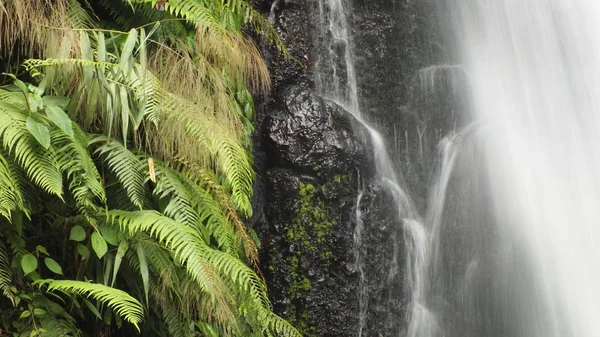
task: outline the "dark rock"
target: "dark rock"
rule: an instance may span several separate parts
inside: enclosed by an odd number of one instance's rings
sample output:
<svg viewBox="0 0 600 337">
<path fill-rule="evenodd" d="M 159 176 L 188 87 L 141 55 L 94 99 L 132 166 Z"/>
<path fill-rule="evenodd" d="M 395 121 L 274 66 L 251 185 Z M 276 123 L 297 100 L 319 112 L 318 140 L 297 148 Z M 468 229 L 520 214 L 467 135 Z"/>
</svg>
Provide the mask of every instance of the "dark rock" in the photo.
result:
<svg viewBox="0 0 600 337">
<path fill-rule="evenodd" d="M 279 112 L 266 118 L 263 129 L 263 133 L 267 146 L 267 153 L 272 157 L 268 159 L 277 166 L 292 168 L 302 172 L 313 173 L 318 170 L 327 173 L 346 173 L 364 165 L 365 159 L 363 148 L 360 142 L 356 140 L 348 119 L 348 114 L 344 112 L 342 108 L 315 95 L 305 88 L 294 86 L 287 89 L 281 94 Z"/>
<path fill-rule="evenodd" d="M 268 267 L 263 271 L 270 287 L 274 308 L 280 314 L 291 322 L 306 336 L 326 336 L 331 337 L 352 336 L 356 330 L 357 276 L 352 247 L 355 219 L 356 177 L 352 175 L 314 176 L 296 173 L 290 169 L 272 168 L 266 175 L 268 194 L 266 216 L 269 225 L 260 228 L 259 233 L 263 238 L 262 261 Z M 325 197 L 325 191 L 336 191 L 337 197 L 334 202 Z"/>
<path fill-rule="evenodd" d="M 262 240 L 261 259 L 275 311 L 290 321 L 307 337 L 352 337 L 358 334 L 359 318 L 360 274 L 368 275 L 362 287 L 369 305 L 363 337 L 402 336 L 406 318 L 405 257 L 403 222 L 395 211 L 397 207 L 389 190 L 372 176 L 368 158 L 371 154 L 353 131 L 351 117 L 338 106 L 314 94 L 313 73 L 319 45 L 323 39 L 318 24 L 317 0 L 250 0 L 270 18 L 286 43 L 292 57 L 286 59 L 266 44 L 261 44 L 271 72 L 273 86 L 272 95 L 261 99 L 255 138 L 256 163 L 258 175 L 254 205 L 259 208 L 251 222 Z M 438 47 L 427 29 L 435 0 L 350 0 L 349 18 L 354 39 L 359 102 L 363 113 L 386 140 L 390 157 L 405 174 L 409 192 L 423 208 L 429 170 L 441 132 L 454 127 L 452 115 L 445 114 L 446 101 L 423 104 L 420 94 L 418 70 L 433 64 L 443 64 L 434 55 Z M 358 186 L 364 186 L 360 210 L 363 228 L 360 245 L 354 245 Z M 443 126 L 431 125 L 433 104 L 449 121 Z"/>
<path fill-rule="evenodd" d="M 361 235 L 361 241 L 358 248 L 360 256 L 357 268 L 363 268 L 362 272 L 367 276 L 362 287 L 367 290 L 365 301 L 368 305 L 367 322 L 363 328 L 363 336 L 375 337 L 382 336 L 401 336 L 400 332 L 405 326 L 406 295 L 404 297 L 405 261 L 406 257 L 404 251 L 405 247 L 403 221 L 396 210 L 398 207 L 389 189 L 381 181 L 375 180 L 365 189 L 359 208 L 361 212 L 364 225 Z"/>
</svg>

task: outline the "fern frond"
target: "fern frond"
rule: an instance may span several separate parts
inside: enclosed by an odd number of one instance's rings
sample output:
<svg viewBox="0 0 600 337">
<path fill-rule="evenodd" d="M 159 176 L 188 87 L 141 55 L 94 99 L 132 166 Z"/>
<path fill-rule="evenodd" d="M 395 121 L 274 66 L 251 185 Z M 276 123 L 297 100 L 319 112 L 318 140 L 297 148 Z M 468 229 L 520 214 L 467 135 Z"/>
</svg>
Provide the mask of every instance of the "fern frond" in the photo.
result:
<svg viewBox="0 0 600 337">
<path fill-rule="evenodd" d="M 0 289 L 3 293 L 14 305 L 15 295 L 12 284 L 12 275 L 10 267 L 10 260 L 7 252 L 3 242 L 0 242 Z"/>
<path fill-rule="evenodd" d="M 142 305 L 134 298 L 125 292 L 121 290 L 113 288 L 100 284 L 69 280 L 56 280 L 46 279 L 44 280 L 39 280 L 34 283 L 39 286 L 47 286 L 47 291 L 58 291 L 69 294 L 75 293 L 80 295 L 98 300 L 112 309 L 125 320 L 135 326 L 138 331 L 140 330 L 139 325 L 143 320 L 144 315 Z"/>
<path fill-rule="evenodd" d="M 78 0 L 68 0 L 68 9 L 67 13 L 69 20 L 73 26 L 82 29 L 91 29 L 96 26 L 96 18 L 93 17 L 89 8 L 86 9 Z"/>
<path fill-rule="evenodd" d="M 66 173 L 67 178 L 69 182 L 69 188 L 81 213 L 90 217 L 92 212 L 98 212 L 97 202 L 106 203 L 106 196 L 100 175 L 92 159 L 87 146 L 87 136 L 81 131 L 77 125 L 73 123 L 74 138 L 72 138 L 61 130 L 57 128 L 52 131 L 52 141 L 56 149 L 57 160 L 61 171 Z"/>
<path fill-rule="evenodd" d="M 147 198 L 148 192 L 146 184 L 147 176 L 145 169 L 144 161 L 123 146 L 122 144 L 115 140 L 111 140 L 104 136 L 96 136 L 90 143 L 96 143 L 101 142 L 104 144 L 97 148 L 95 152 L 103 157 L 109 168 L 117 177 L 120 183 L 126 191 L 128 196 L 132 203 L 141 209 L 148 203 Z"/>
<path fill-rule="evenodd" d="M 235 207 L 247 216 L 251 216 L 252 212 L 250 200 L 252 193 L 252 183 L 255 175 L 249 155 L 230 132 L 217 123 L 214 117 L 195 114 L 195 106 L 191 103 L 176 97 L 172 96 L 171 108 L 166 110 L 161 120 L 162 124 L 169 124 L 178 127 L 160 129 L 155 141 L 163 142 L 168 140 L 175 141 L 174 146 L 168 153 L 178 151 L 180 158 L 202 166 L 206 164 L 193 159 L 198 158 L 197 154 L 207 150 L 214 159 L 217 172 L 221 173 L 227 179 L 232 191 L 232 201 Z M 185 134 L 174 135 L 172 130 L 184 130 Z"/>
<path fill-rule="evenodd" d="M 11 221 L 13 211 L 22 210 L 28 213 L 28 211 L 25 207 L 21 187 L 19 182 L 20 178 L 15 176 L 19 173 L 13 171 L 8 162 L 0 152 L 0 187 L 0 210 L 0 214 L 10 221 Z"/>
<path fill-rule="evenodd" d="M 191 24 L 200 26 L 209 27 L 212 29 L 224 30 L 221 26 L 219 19 L 214 14 L 211 10 L 197 1 L 185 1 L 167 2 L 165 4 L 165 11 L 176 17 L 180 17 L 188 20 Z M 136 4 L 145 4 L 153 6 L 156 1 L 152 0 L 124 0 L 132 6 Z"/>
<path fill-rule="evenodd" d="M 160 195 L 160 197 L 170 197 L 170 201 L 164 211 L 164 214 L 174 219 L 200 231 L 203 235 L 204 241 L 209 243 L 212 237 L 217 241 L 218 247 L 234 256 L 238 255 L 236 247 L 235 235 L 232 226 L 221 210 L 220 206 L 207 192 L 179 173 L 168 167 L 163 163 L 157 162 L 157 184 L 154 192 Z"/>
<path fill-rule="evenodd" d="M 231 202 L 229 194 L 226 191 L 218 182 L 217 177 L 211 172 L 201 169 L 196 169 L 187 173 L 188 177 L 195 177 L 197 184 L 209 192 L 212 196 L 219 204 L 227 219 L 235 228 L 237 240 L 243 250 L 245 258 L 253 265 L 256 270 L 259 270 L 259 263 L 258 250 L 254 242 L 247 232 L 246 227 L 241 220 Z"/>
<path fill-rule="evenodd" d="M 31 180 L 46 191 L 60 197 L 62 196 L 62 179 L 53 149 L 44 149 L 29 132 L 26 127 L 27 112 L 14 105 L 7 103 L 4 99 L 0 99 L 0 138 L 2 138 L 2 145 L 5 152 L 10 155 L 14 156 L 16 162 L 21 165 Z"/>
<path fill-rule="evenodd" d="M 113 210 L 108 212 L 108 218 L 109 222 L 119 225 L 120 229 L 133 235 L 139 232 L 146 232 L 170 249 L 181 261 L 185 265 L 188 272 L 199 285 L 202 291 L 217 299 L 226 297 L 227 293 L 224 288 L 215 269 L 206 261 L 203 255 L 209 249 L 196 231 L 191 228 L 172 219 L 164 216 L 157 212 L 153 211 L 142 211 L 130 212 Z"/>
</svg>

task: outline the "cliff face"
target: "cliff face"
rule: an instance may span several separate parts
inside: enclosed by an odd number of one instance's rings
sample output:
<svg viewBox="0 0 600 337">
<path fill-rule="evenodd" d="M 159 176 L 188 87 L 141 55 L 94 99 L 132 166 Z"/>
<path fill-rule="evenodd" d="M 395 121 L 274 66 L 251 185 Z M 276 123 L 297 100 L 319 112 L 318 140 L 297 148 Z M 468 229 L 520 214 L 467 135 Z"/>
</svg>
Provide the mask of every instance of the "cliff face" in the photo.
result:
<svg viewBox="0 0 600 337">
<path fill-rule="evenodd" d="M 279 31 L 295 60 L 284 60 L 266 46 L 264 51 L 272 73 L 273 89 L 270 95 L 259 100 L 259 116 L 255 136 L 256 165 L 259 175 L 255 188 L 255 216 L 250 223 L 261 239 L 262 264 L 276 312 L 287 318 L 307 336 L 356 337 L 362 328 L 362 336 L 397 336 L 405 327 L 406 299 L 402 221 L 393 210 L 397 207 L 388 191 L 374 175 L 370 145 L 362 140 L 360 129 L 342 108 L 315 93 L 313 68 L 319 43 L 318 0 L 257 0 L 252 3 L 268 15 Z M 423 210 L 426 191 L 426 178 L 436 153 L 434 144 L 453 122 L 429 123 L 433 104 L 420 96 L 420 69 L 431 63 L 437 51 L 431 46 L 436 37 L 429 35 L 428 1 L 380 0 L 355 0 L 348 13 L 354 41 L 360 104 L 364 114 L 386 138 L 389 152 L 405 175 L 409 191 Z M 359 220 L 363 228 L 359 245 L 355 244 L 355 231 Z"/>
</svg>

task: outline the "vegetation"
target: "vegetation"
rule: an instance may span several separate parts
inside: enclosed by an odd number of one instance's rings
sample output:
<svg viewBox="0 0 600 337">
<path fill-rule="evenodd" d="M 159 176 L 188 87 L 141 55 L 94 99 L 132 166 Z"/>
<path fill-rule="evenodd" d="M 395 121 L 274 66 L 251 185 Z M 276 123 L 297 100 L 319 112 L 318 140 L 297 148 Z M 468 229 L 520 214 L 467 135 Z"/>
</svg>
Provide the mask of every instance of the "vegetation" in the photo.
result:
<svg viewBox="0 0 600 337">
<path fill-rule="evenodd" d="M 254 116 L 251 92 L 269 88 L 268 72 L 258 50 L 242 29 L 252 29 L 286 52 L 274 29 L 244 0 L 0 0 L 0 64 L 5 77 L 0 99 L 0 335 L 35 336 L 301 336 L 294 327 L 271 312 L 264 282 L 259 273 L 255 234 L 244 226 L 242 219 L 251 215 L 253 170 L 249 137 Z"/>
</svg>

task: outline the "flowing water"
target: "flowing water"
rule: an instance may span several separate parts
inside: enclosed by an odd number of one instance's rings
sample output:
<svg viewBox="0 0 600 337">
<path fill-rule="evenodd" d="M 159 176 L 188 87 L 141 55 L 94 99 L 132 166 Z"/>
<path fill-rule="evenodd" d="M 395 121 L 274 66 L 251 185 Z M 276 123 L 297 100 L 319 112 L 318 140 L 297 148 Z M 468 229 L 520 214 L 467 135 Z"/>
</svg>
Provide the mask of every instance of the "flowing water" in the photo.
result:
<svg viewBox="0 0 600 337">
<path fill-rule="evenodd" d="M 439 145 L 439 167 L 430 191 L 428 208 L 422 224 L 403 187 L 402 175 L 394 166 L 386 149 L 386 141 L 362 114 L 358 99 L 352 40 L 348 17 L 350 7 L 346 0 L 319 0 L 320 39 L 323 49 L 315 66 L 317 88 L 322 95 L 344 107 L 366 130 L 365 142 L 372 145 L 377 175 L 387 186 L 395 199 L 402 226 L 394 232 L 399 243 L 391 253 L 390 278 L 400 272 L 405 272 L 405 286 L 409 293 L 407 316 L 394 319 L 407 321 L 400 336 L 417 337 L 600 337 L 600 297 L 600 0 L 440 0 L 444 15 L 451 18 L 448 41 L 453 41 L 451 65 L 431 66 L 418 72 L 418 78 L 425 93 L 432 92 L 437 74 L 444 70 L 454 91 L 463 81 L 451 74 L 462 73 L 469 83 L 464 91 L 464 120 L 473 123 L 468 127 L 446 136 Z M 363 251 L 357 248 L 356 257 L 360 278 L 358 337 L 368 336 L 367 317 L 369 309 Z M 358 192 L 355 245 L 360 248 L 364 227 L 360 212 L 363 190 Z M 407 261 L 398 261 L 400 250 L 406 250 Z"/>
<path fill-rule="evenodd" d="M 387 151 L 385 142 L 382 136 L 367 120 L 362 114 L 358 100 L 356 72 L 353 52 L 354 48 L 348 20 L 348 13 L 351 9 L 350 3 L 345 0 L 319 0 L 318 5 L 321 46 L 322 51 L 315 65 L 316 84 L 317 90 L 322 96 L 334 102 L 346 110 L 360 126 L 359 133 L 366 133 L 365 143 L 371 144 L 376 174 L 387 187 L 392 195 L 397 206 L 398 217 L 415 226 L 420 227 L 417 214 L 409 197 L 401 186 L 403 186 L 402 175 L 397 172 Z M 355 257 L 359 272 L 359 298 L 358 337 L 366 336 L 368 331 L 367 318 L 370 303 L 368 291 L 366 287 L 367 277 L 364 270 L 366 257 L 362 248 L 362 240 L 363 224 L 360 203 L 364 194 L 362 190 L 357 193 L 356 216 L 357 222 L 354 234 Z M 397 279 L 400 272 L 400 237 L 402 230 L 399 226 L 391 232 L 395 243 L 392 250 L 389 254 L 390 262 L 390 268 L 387 278 L 390 283 Z M 397 321 L 398 317 L 389 317 Z"/>
<path fill-rule="evenodd" d="M 581 0 L 447 0 L 445 13 L 452 13 L 456 54 L 470 81 L 472 120 L 482 120 L 478 131 L 472 133 L 459 144 L 445 145 L 441 171 L 431 197 L 426 228 L 428 236 L 423 258 L 413 259 L 417 284 L 413 288 L 414 305 L 409 318 L 409 337 L 600 337 L 597 320 L 600 312 L 600 1 Z"/>
</svg>

